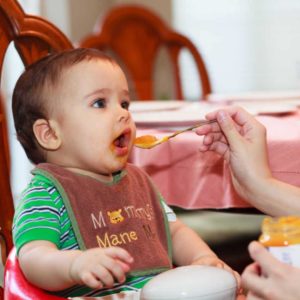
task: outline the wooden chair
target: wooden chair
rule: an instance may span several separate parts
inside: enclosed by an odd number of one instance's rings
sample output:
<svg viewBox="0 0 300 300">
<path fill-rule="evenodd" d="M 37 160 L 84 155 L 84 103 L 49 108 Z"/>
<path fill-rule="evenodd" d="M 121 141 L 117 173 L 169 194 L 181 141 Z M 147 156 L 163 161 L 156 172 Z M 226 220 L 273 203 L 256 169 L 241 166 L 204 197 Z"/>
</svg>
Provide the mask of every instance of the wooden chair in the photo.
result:
<svg viewBox="0 0 300 300">
<path fill-rule="evenodd" d="M 6 111 L 6 107 L 4 98 L 0 93 L 0 127 L 1 132 L 0 136 L 3 137 L 4 149 L 4 150 L 6 153 L 6 161 L 9 169 L 10 163 L 10 152 L 9 147 L 7 134 L 8 130 L 5 109 Z"/>
<path fill-rule="evenodd" d="M 204 99 L 207 94 L 211 93 L 211 88 L 208 74 L 203 59 L 194 44 L 186 37 L 174 31 L 158 16 L 151 11 L 141 6 L 129 5 L 118 6 L 109 11 L 97 24 L 97 31 L 80 42 L 80 47 L 85 47 L 96 48 L 106 52 L 113 53 L 121 65 L 124 66 L 128 73 L 128 77 L 132 79 L 137 100 L 145 100 L 154 99 L 154 67 L 158 52 L 163 47 L 167 49 L 174 70 L 173 75 L 175 79 L 175 93 L 176 99 L 184 99 L 181 82 L 178 58 L 181 50 L 186 49 L 190 52 L 196 64 L 199 77 L 199 82 L 202 92 L 198 99 Z"/>
<path fill-rule="evenodd" d="M 62 32 L 50 23 L 43 19 L 35 16 L 26 15 L 16 0 L 0 0 L 0 77 L 2 69 L 6 51 L 12 41 L 25 66 L 50 53 L 72 48 L 72 45 Z M 11 234 L 13 214 L 14 210 L 13 201 L 10 185 L 9 168 L 9 160 L 8 143 L 4 110 L 1 104 L 0 111 L 0 189 L 1 193 L 0 198 L 0 232 L 1 258 L 1 262 L 5 264 L 8 254 L 12 248 L 12 234 Z M 14 284 L 11 280 L 9 286 L 5 286 L 5 299 L 17 299 L 13 296 L 8 296 L 10 289 Z M 0 287 L 0 298 L 2 299 L 3 295 L 3 291 Z M 11 276 L 15 270 L 9 270 Z"/>
<path fill-rule="evenodd" d="M 12 240 L 11 231 L 14 208 L 13 205 L 13 200 L 10 187 L 9 166 L 9 156 L 8 143 L 6 121 L 4 111 L 3 103 L 3 99 L 0 99 L 0 164 L 0 189 L 1 193 L 0 198 L 0 239 L 1 261 L 3 266 L 9 251 L 12 247 Z M 3 291 L 0 286 L 0 300 L 3 296 Z"/>
</svg>

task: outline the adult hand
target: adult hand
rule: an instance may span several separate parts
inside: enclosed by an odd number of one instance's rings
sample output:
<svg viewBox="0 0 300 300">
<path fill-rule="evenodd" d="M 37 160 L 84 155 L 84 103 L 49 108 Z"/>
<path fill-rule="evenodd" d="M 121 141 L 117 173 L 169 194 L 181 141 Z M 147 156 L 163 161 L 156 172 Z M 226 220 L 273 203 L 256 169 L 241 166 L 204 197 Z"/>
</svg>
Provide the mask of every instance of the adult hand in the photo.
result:
<svg viewBox="0 0 300 300">
<path fill-rule="evenodd" d="M 267 178 L 271 177 L 271 173 L 268 162 L 266 140 L 266 128 L 251 115 L 243 109 L 239 107 L 232 107 L 227 109 L 218 110 L 206 115 L 207 120 L 216 119 L 218 122 L 199 127 L 194 131 L 199 135 L 204 135 L 203 143 L 200 147 L 200 151 L 204 152 L 209 151 L 213 151 L 223 156 L 225 160 L 229 163 L 232 171 L 233 183 L 238 193 L 247 200 L 250 194 L 255 188 L 257 182 Z"/>
<path fill-rule="evenodd" d="M 244 271 L 242 275 L 242 285 L 249 291 L 246 299 L 253 300 L 263 299 L 268 300 L 283 300 L 281 299 L 289 300 L 300 299 L 300 288 L 299 284 L 300 280 L 300 268 L 297 268 L 279 261 L 260 244 L 257 242 L 252 242 L 249 246 L 249 251 L 250 255 L 254 261 L 254 263 L 248 266 Z"/>
</svg>

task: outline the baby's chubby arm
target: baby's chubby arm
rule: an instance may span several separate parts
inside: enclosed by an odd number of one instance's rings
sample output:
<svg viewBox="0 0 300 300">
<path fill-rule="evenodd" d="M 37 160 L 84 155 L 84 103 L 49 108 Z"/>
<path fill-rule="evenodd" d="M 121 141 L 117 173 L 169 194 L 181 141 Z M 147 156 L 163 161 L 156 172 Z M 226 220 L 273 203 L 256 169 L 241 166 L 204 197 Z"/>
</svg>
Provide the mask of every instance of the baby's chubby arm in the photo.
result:
<svg viewBox="0 0 300 300">
<path fill-rule="evenodd" d="M 20 250 L 19 255 L 19 260 L 21 268 L 26 278 L 35 285 L 43 289 L 51 291 L 59 291 L 77 284 L 83 284 L 95 289 L 100 289 L 104 287 L 112 287 L 115 281 L 121 283 L 125 281 L 126 277 L 125 273 L 130 270 L 130 265 L 134 260 L 127 251 L 118 247 L 104 248 L 95 248 L 84 251 L 78 250 L 58 250 L 56 246 L 52 243 L 47 241 L 34 241 L 24 245 Z"/>
<path fill-rule="evenodd" d="M 173 255 L 174 263 L 179 266 L 184 265 L 188 265 L 192 264 L 196 261 L 199 261 L 201 258 L 208 257 L 215 261 L 219 261 L 217 256 L 209 247 L 198 235 L 197 233 L 177 219 L 175 222 L 169 222 L 172 237 L 173 249 Z"/>
<path fill-rule="evenodd" d="M 174 263 L 179 266 L 196 264 L 199 265 L 207 265 L 214 266 L 226 269 L 234 275 L 237 281 L 238 287 L 240 286 L 240 276 L 237 272 L 233 271 L 230 267 L 217 257 L 217 256 L 209 247 L 198 235 L 195 231 L 190 228 L 177 219 L 175 222 L 170 222 L 170 228 L 172 237 L 173 249 L 173 255 Z"/>
</svg>

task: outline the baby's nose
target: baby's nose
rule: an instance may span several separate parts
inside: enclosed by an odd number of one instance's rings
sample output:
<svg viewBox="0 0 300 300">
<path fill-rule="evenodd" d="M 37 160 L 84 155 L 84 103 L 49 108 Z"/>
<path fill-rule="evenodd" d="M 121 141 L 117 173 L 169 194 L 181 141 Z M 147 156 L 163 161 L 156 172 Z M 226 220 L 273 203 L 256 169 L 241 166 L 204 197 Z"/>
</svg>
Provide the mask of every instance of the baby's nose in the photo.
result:
<svg viewBox="0 0 300 300">
<path fill-rule="evenodd" d="M 130 112 L 128 110 L 122 109 L 121 113 L 120 111 L 119 119 L 120 123 L 122 121 L 127 122 L 130 118 Z"/>
</svg>

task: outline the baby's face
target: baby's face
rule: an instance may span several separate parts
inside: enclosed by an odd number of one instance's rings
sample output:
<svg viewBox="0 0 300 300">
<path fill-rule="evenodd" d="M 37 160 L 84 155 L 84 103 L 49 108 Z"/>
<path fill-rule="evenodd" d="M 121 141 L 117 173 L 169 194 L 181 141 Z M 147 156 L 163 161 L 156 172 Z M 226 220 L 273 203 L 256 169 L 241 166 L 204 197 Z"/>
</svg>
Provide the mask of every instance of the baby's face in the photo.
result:
<svg viewBox="0 0 300 300">
<path fill-rule="evenodd" d="M 91 172 L 97 174 L 108 175 L 121 169 L 125 166 L 135 138 L 135 125 L 128 110 L 130 101 L 127 81 L 123 72 L 120 67 L 110 62 L 97 59 L 91 59 L 93 60 L 81 62 L 67 70 L 63 76 L 61 84 L 58 90 L 59 100 L 59 107 L 55 108 L 56 114 L 56 120 L 59 126 L 62 140 L 62 145 L 59 150 L 65 167 L 74 168 L 80 171 L 87 172 Z"/>
</svg>

